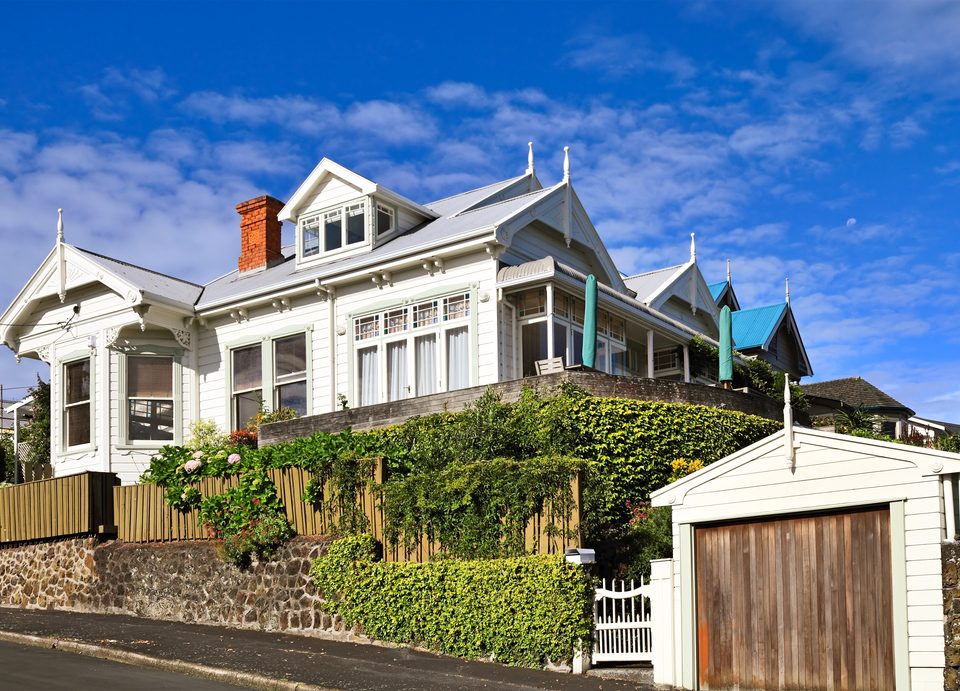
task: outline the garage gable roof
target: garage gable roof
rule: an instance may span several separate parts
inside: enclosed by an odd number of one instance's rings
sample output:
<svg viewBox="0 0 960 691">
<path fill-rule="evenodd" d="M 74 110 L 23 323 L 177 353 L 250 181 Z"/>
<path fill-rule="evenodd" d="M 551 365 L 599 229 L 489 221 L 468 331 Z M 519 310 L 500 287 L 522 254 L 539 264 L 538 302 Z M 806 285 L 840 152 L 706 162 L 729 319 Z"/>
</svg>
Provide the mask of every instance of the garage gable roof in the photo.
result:
<svg viewBox="0 0 960 691">
<path fill-rule="evenodd" d="M 805 460 L 801 454 L 803 447 L 844 450 L 867 456 L 871 456 L 914 464 L 921 476 L 937 475 L 960 472 L 960 454 L 870 439 L 794 426 L 793 433 L 794 444 L 798 452 L 796 464 L 801 466 Z M 784 431 L 779 431 L 702 469 L 651 493 L 652 506 L 681 506 L 688 492 L 723 477 L 735 469 L 782 449 L 785 468 L 787 464 L 785 441 L 787 437 Z"/>
</svg>

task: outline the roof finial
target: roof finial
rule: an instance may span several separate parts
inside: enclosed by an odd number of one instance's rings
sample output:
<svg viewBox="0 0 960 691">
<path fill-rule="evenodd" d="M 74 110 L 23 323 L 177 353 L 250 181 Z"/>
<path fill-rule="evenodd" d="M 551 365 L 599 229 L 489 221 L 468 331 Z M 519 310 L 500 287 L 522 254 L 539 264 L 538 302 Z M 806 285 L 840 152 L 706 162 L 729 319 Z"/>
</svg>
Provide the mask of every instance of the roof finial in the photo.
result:
<svg viewBox="0 0 960 691">
<path fill-rule="evenodd" d="M 728 258 L 726 261 L 726 277 L 728 283 L 732 283 L 731 264 L 731 260 Z"/>
<path fill-rule="evenodd" d="M 563 180 L 566 183 L 570 181 L 570 165 L 569 150 L 569 146 L 564 146 Z"/>
<path fill-rule="evenodd" d="M 696 254 L 695 233 L 691 232 L 690 235 L 691 240 L 690 245 L 690 263 L 696 263 Z"/>
<path fill-rule="evenodd" d="M 796 447 L 794 439 L 793 420 L 793 414 L 791 402 L 790 377 L 788 373 L 784 373 L 785 386 L 784 387 L 784 408 L 783 412 L 785 444 L 784 442 L 785 458 L 788 466 L 791 470 L 795 467 L 796 459 Z"/>
<path fill-rule="evenodd" d="M 63 209 L 59 207 L 58 212 L 57 235 L 57 242 L 61 244 L 64 240 L 63 213 Z"/>
<path fill-rule="evenodd" d="M 785 300 L 788 305 L 790 302 L 790 296 L 789 277 L 785 277 Z"/>
<path fill-rule="evenodd" d="M 528 166 L 526 172 L 527 175 L 533 175 L 535 171 L 534 158 L 533 146 L 533 142 L 529 140 L 528 145 Z"/>
</svg>

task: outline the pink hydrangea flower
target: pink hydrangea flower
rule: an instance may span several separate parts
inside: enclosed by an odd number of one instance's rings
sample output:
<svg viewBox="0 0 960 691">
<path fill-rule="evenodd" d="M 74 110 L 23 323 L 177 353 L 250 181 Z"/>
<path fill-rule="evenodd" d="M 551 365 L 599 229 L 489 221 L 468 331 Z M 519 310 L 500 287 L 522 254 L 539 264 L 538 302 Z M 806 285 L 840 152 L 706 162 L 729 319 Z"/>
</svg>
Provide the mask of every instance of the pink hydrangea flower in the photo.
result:
<svg viewBox="0 0 960 691">
<path fill-rule="evenodd" d="M 186 462 L 183 467 L 184 471 L 188 473 L 192 472 L 202 466 L 202 462 L 196 459 Z"/>
<path fill-rule="evenodd" d="M 228 463 L 232 465 L 237 463 L 241 460 L 241 456 L 237 453 L 231 453 L 227 459 Z"/>
<path fill-rule="evenodd" d="M 203 451 L 199 450 L 196 450 L 193 455 L 193 459 L 198 461 L 203 459 Z"/>
</svg>

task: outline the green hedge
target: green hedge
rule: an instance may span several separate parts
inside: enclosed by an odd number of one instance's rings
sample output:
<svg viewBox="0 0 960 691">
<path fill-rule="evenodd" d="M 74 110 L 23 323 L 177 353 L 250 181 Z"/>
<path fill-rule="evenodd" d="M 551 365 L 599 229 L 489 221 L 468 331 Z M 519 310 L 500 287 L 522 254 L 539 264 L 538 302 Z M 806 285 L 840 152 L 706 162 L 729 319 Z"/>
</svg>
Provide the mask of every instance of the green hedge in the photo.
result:
<svg viewBox="0 0 960 691">
<path fill-rule="evenodd" d="M 502 663 L 533 666 L 569 660 L 579 641 L 590 641 L 593 586 L 582 567 L 566 563 L 561 556 L 531 556 L 507 559 L 467 561 L 443 560 L 425 564 L 381 562 L 376 559 L 377 543 L 367 534 L 334 541 L 327 554 L 315 561 L 311 572 L 316 588 L 327 601 L 325 607 L 332 614 L 339 614 L 350 625 L 359 624 L 367 635 L 380 640 L 416 644 L 447 654 L 475 658 L 491 657 Z"/>
</svg>

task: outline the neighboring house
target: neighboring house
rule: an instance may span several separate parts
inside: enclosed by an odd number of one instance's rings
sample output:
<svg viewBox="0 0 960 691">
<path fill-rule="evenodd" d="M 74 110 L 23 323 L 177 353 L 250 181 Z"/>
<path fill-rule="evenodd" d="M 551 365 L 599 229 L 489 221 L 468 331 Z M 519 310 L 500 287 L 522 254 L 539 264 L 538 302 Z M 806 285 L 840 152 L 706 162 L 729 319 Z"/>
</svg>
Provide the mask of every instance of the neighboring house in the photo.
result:
<svg viewBox="0 0 960 691">
<path fill-rule="evenodd" d="M 727 305 L 731 309 L 733 345 L 739 353 L 766 361 L 778 371 L 789 373 L 795 382 L 806 376 L 812 376 L 813 371 L 791 308 L 788 287 L 783 302 L 743 310 L 734 291 L 728 262 L 726 281 L 709 284 L 708 288 L 718 310 Z"/>
<path fill-rule="evenodd" d="M 960 435 L 960 424 L 927 419 L 916 416 L 913 416 L 908 419 L 908 434 L 919 434 L 926 438 L 930 442 L 945 436 L 956 435 Z"/>
<path fill-rule="evenodd" d="M 915 412 L 861 377 L 850 377 L 801 385 L 809 405 L 808 412 L 812 418 L 832 416 L 845 410 L 852 410 L 862 406 L 865 411 L 879 418 L 879 430 L 895 439 L 901 439 L 909 433 L 909 422 Z"/>
<path fill-rule="evenodd" d="M 202 286 L 67 244 L 60 223 L 57 244 L 5 312 L 0 336 L 18 357 L 39 358 L 51 364 L 52 443 L 57 475 L 86 470 L 114 470 L 126 483 L 136 480 L 160 445 L 181 442 L 193 421 L 205 417 L 230 430 L 242 427 L 259 408 L 291 407 L 304 416 L 513 379 L 536 373 L 536 362 L 559 356 L 567 367 L 580 363 L 583 336 L 585 279 L 591 273 L 599 282 L 597 369 L 610 373 L 690 380 L 689 340 L 698 334 L 715 344 L 718 310 L 692 256 L 657 285 L 641 276 L 622 279 L 571 184 L 567 158 L 562 181 L 544 189 L 536 175 L 531 150 L 525 174 L 430 203 L 420 204 L 324 158 L 286 203 L 265 195 L 238 205 L 241 250 L 237 269 Z M 286 220 L 294 225 L 295 244 L 281 248 L 281 227 Z"/>
</svg>

